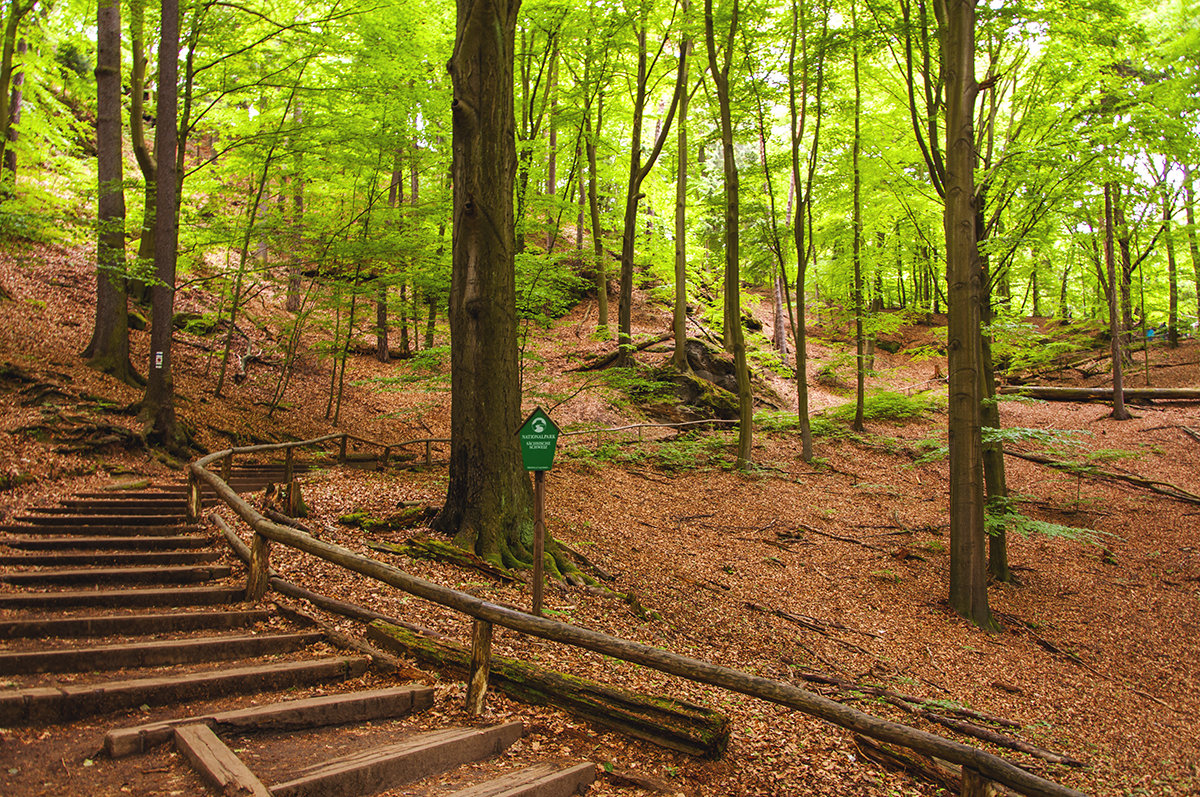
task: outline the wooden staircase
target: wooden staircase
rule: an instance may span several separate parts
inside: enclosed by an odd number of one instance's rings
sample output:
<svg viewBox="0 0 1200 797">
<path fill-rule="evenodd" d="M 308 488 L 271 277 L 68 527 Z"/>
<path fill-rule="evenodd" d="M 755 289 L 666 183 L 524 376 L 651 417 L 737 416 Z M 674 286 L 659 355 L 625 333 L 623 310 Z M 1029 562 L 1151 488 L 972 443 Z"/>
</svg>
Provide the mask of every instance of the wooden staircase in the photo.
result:
<svg viewBox="0 0 1200 797">
<path fill-rule="evenodd" d="M 169 484 L 138 489 L 84 493 L 23 514 L 0 528 L 0 729 L 22 729 L 45 746 L 59 730 L 65 736 L 103 729 L 103 753 L 111 763 L 92 774 L 120 779 L 120 763 L 170 742 L 215 793 L 266 795 L 369 795 L 412 782 L 417 794 L 469 797 L 560 797 L 585 792 L 594 776 L 593 764 L 540 763 L 513 770 L 510 757 L 490 766 L 484 783 L 445 774 L 505 752 L 524 735 L 521 723 L 444 729 L 413 718 L 434 704 L 433 690 L 423 685 L 384 683 L 390 679 L 369 671 L 369 658 L 337 651 L 319 629 L 301 626 L 270 608 L 243 603 L 244 580 L 220 539 L 203 527 L 186 523 L 184 485 Z M 0 794 L 108 794 L 103 777 L 84 784 L 73 779 L 67 756 L 38 765 L 39 755 L 18 755 L 0 730 Z M 270 770 L 271 753 L 255 761 L 269 786 L 224 741 L 236 737 L 241 747 L 266 738 L 292 752 L 320 749 L 282 774 Z M 249 466 L 231 472 L 229 483 L 243 493 L 284 480 L 281 467 Z M 329 758 L 325 750 L 340 739 L 366 735 L 371 743 Z M 312 746 L 306 739 L 324 733 L 325 744 Z"/>
</svg>

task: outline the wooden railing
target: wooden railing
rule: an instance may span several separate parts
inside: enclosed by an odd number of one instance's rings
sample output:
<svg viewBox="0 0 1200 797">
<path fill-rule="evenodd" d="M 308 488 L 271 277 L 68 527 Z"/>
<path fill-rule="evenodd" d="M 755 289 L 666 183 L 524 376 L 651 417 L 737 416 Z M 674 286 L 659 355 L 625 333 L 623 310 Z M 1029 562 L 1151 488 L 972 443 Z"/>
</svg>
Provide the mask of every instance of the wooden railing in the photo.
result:
<svg viewBox="0 0 1200 797">
<path fill-rule="evenodd" d="M 307 441 L 236 448 L 209 454 L 188 466 L 188 513 L 194 521 L 201 517 L 201 490 L 206 486 L 250 527 L 253 533 L 246 599 L 260 600 L 270 579 L 269 542 L 285 545 L 473 618 L 473 656 L 468 682 L 468 708 L 478 712 L 486 692 L 493 625 L 630 662 L 695 682 L 704 683 L 788 707 L 881 742 L 897 745 L 962 766 L 963 795 L 985 795 L 989 781 L 1001 784 L 1019 793 L 1039 797 L 1085 797 L 1082 793 L 1039 776 L 987 751 L 909 726 L 885 720 L 786 682 L 765 678 L 574 625 L 535 616 L 483 600 L 475 596 L 416 577 L 400 569 L 268 519 L 208 467 L 216 462 L 230 463 L 234 454 L 285 451 L 286 461 L 291 463 L 295 449 L 341 438 L 340 457 L 344 459 L 347 437 L 375 445 L 381 444 L 344 434 L 333 434 Z"/>
</svg>

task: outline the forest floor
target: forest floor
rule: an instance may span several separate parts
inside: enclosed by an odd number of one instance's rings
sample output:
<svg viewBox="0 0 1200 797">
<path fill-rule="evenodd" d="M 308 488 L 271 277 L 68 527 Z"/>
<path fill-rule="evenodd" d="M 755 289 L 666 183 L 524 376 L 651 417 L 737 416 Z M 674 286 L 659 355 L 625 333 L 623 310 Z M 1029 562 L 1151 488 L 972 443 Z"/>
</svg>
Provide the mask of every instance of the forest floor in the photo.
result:
<svg viewBox="0 0 1200 797">
<path fill-rule="evenodd" d="M 945 401 L 908 420 L 872 420 L 860 435 L 838 420 L 822 424 L 813 465 L 801 460 L 798 433 L 782 419 L 795 407 L 795 387 L 759 368 L 781 396 L 780 412 L 756 433 L 752 470 L 732 468 L 735 439 L 726 431 L 679 436 L 668 430 L 565 437 L 547 481 L 548 528 L 613 577 L 605 586 L 636 595 L 646 614 L 617 598 L 559 584 L 546 591 L 548 616 L 824 692 L 873 713 L 954 737 L 950 731 L 858 691 L 815 685 L 810 676 L 835 676 L 923 699 L 943 711 L 965 708 L 1015 722 L 1005 733 L 1084 762 L 1082 767 L 1052 764 L 995 746 L 987 748 L 1061 783 L 1101 796 L 1200 794 L 1200 538 L 1196 532 L 1200 505 L 1097 476 L 1099 471 L 1132 474 L 1200 494 L 1200 405 L 1167 402 L 1133 406 L 1134 420 L 1114 422 L 1106 405 L 1004 400 L 1000 404 L 1003 427 L 1064 432 L 1052 447 L 1043 434 L 1009 444 L 1018 451 L 1047 451 L 1080 465 L 1074 473 L 1007 456 L 1007 483 L 1024 517 L 1091 534 L 1009 534 L 1010 559 L 1020 584 L 991 584 L 988 598 L 1003 630 L 981 632 L 949 611 Z M 0 304 L 0 516 L 135 472 L 169 473 L 169 464 L 149 458 L 136 442 L 136 422 L 126 410 L 141 394 L 86 369 L 78 355 L 90 335 L 93 278 L 87 252 L 11 245 L 0 257 L 0 283 L 13 298 Z M 533 732 L 526 741 L 658 782 L 640 791 L 609 777 L 594 785 L 592 795 L 669 793 L 687 795 L 934 794 L 937 787 L 872 763 L 849 734 L 796 712 L 602 657 L 505 632 L 497 635 L 496 650 L 641 691 L 665 693 L 724 711 L 733 719 L 730 748 L 720 761 L 703 761 L 608 733 L 556 711 L 489 696 L 489 716 L 522 718 Z M 206 448 L 312 436 L 336 428 L 388 442 L 449 434 L 448 348 L 384 365 L 367 356 L 351 357 L 337 426 L 326 420 L 331 362 L 306 351 L 279 412 L 265 416 L 280 370 L 270 346 L 281 339 L 280 297 L 265 289 L 250 303 L 234 349 L 263 346 L 265 363 L 251 363 L 247 379 L 214 395 L 221 337 L 178 334 L 173 356 L 179 412 Z M 585 302 L 549 328 L 528 330 L 524 380 L 527 410 L 540 403 L 567 430 L 609 428 L 642 420 L 637 406 L 595 375 L 569 370 L 613 344 L 594 339 L 594 302 Z M 446 468 L 436 463 L 381 472 L 327 468 L 306 476 L 304 494 L 323 537 L 368 554 L 366 535 L 337 521 L 358 510 L 386 518 L 406 502 L 439 505 L 447 485 Z M 393 591 L 280 551 L 271 564 L 297 583 L 466 640 L 469 624 Z M 905 326 L 896 355 L 879 351 L 872 387 L 910 390 L 945 374 L 944 358 L 931 352 L 936 326 Z M 848 402 L 845 343 L 810 317 L 812 372 L 812 410 L 818 413 Z M 414 573 L 503 604 L 528 605 L 528 584 L 506 585 L 448 565 L 393 556 L 388 561 Z M 1189 338 L 1177 349 L 1152 347 L 1147 379 L 1157 387 L 1200 385 L 1200 348 Z M 1055 384 L 1101 385 L 1109 378 L 1104 360 L 1039 378 Z M 656 336 L 670 327 L 667 310 L 638 299 L 634 332 Z M 179 291 L 178 309 L 210 312 L 217 304 L 199 285 Z M 134 363 L 147 362 L 147 335 L 133 332 Z M 1140 354 L 1127 383 L 1146 383 Z M 444 697 L 458 695 L 463 686 L 448 680 L 438 685 Z M 0 730 L 0 759 L 6 744 L 25 731 Z M 30 402 L 38 390 L 56 392 L 56 401 Z M 656 363 L 669 354 L 647 351 L 641 362 Z M 307 343 L 329 334 L 314 324 Z M 416 530 L 384 535 L 399 541 Z"/>
</svg>

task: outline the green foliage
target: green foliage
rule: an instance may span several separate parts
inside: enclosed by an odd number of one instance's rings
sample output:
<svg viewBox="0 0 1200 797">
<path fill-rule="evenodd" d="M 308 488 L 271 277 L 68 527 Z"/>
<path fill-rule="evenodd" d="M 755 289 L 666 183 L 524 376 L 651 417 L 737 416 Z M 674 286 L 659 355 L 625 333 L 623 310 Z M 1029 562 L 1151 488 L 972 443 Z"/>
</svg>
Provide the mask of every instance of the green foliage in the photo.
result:
<svg viewBox="0 0 1200 797">
<path fill-rule="evenodd" d="M 1041 369 L 1051 365 L 1063 356 L 1090 348 L 1095 342 L 1095 324 L 1072 324 L 1059 328 L 1054 336 L 1043 333 L 1033 324 L 1008 314 L 998 314 L 985 331 L 992 336 L 992 355 L 997 370 L 1012 372 Z"/>
<path fill-rule="evenodd" d="M 1113 535 L 1088 528 L 1068 526 L 1030 518 L 1016 509 L 1017 499 L 990 499 L 985 509 L 985 529 L 988 534 L 995 535 L 1003 531 L 1014 532 L 1027 537 L 1037 535 L 1054 538 L 1059 538 L 1094 545 L 1101 545 L 1104 537 Z"/>
<path fill-rule="evenodd" d="M 864 420 L 905 421 L 922 417 L 934 408 L 934 399 L 927 393 L 918 393 L 911 395 L 885 390 L 875 390 L 867 393 L 864 397 Z M 832 408 L 826 412 L 827 416 L 844 422 L 853 420 L 856 408 L 852 402 Z"/>
<path fill-rule="evenodd" d="M 674 387 L 672 383 L 660 380 L 657 371 L 636 366 L 624 368 L 610 368 L 603 371 L 602 377 L 609 387 L 626 396 L 631 404 L 642 405 L 674 401 Z"/>
<path fill-rule="evenodd" d="M 1078 437 L 1089 433 L 1083 430 L 1062 430 L 1041 428 L 1007 427 L 996 428 L 992 427 L 983 427 L 981 431 L 982 441 L 985 445 L 992 444 L 1035 443 L 1050 448 L 1059 448 L 1065 446 L 1073 446 L 1078 444 Z"/>
</svg>

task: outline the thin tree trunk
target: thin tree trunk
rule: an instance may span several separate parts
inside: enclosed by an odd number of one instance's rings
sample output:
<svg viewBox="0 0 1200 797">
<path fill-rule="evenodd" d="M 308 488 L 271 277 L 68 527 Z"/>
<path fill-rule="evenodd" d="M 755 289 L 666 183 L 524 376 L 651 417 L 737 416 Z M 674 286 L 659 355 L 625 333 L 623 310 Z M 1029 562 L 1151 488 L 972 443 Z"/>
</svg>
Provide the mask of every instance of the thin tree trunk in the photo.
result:
<svg viewBox="0 0 1200 797">
<path fill-rule="evenodd" d="M 299 312 L 301 305 L 300 295 L 301 273 L 299 253 L 303 239 L 304 223 L 304 189 L 303 154 L 302 148 L 293 140 L 295 150 L 293 167 L 294 171 L 292 187 L 293 193 L 293 204 L 292 227 L 294 237 L 293 250 L 289 259 L 288 274 L 285 308 L 288 312 L 295 313 Z M 294 129 L 298 130 L 302 123 L 302 103 L 297 100 L 293 112 Z"/>
<path fill-rule="evenodd" d="M 12 80 L 12 87 L 10 103 L 10 123 L 7 138 L 10 145 L 6 148 L 4 156 L 4 168 L 8 170 L 15 186 L 17 170 L 17 154 L 13 146 L 19 139 L 19 128 L 21 117 L 23 98 L 23 86 L 25 78 L 25 73 L 23 63 L 21 70 L 14 73 Z M 16 51 L 18 60 L 22 62 L 27 52 L 27 41 L 22 37 L 18 42 Z"/>
<path fill-rule="evenodd" d="M 130 133 L 131 145 L 143 179 L 143 210 L 136 267 L 133 278 L 128 283 L 130 298 L 139 305 L 145 305 L 150 299 L 150 281 L 146 279 L 153 266 L 155 249 L 156 161 L 147 144 L 145 128 L 145 100 L 147 65 L 144 28 L 145 0 L 130 0 L 130 28 L 132 63 L 130 78 Z"/>
<path fill-rule="evenodd" d="M 672 357 L 672 367 L 682 372 L 690 372 L 686 349 L 687 291 L 687 228 L 686 224 L 688 173 L 688 141 L 687 116 L 690 97 L 686 90 L 680 98 L 678 112 L 676 196 L 675 201 L 674 279 L 675 283 L 673 315 L 674 350 Z M 686 61 L 681 68 L 681 79 L 686 86 L 689 79 Z M 691 53 L 692 43 L 690 37 L 685 34 L 683 47 L 687 54 Z M 690 0 L 684 0 L 683 13 L 686 19 L 690 10 Z"/>
<path fill-rule="evenodd" d="M 1111 417 L 1117 420 L 1127 420 L 1132 417 L 1125 407 L 1123 389 L 1123 356 L 1119 320 L 1117 279 L 1114 246 L 1114 227 L 1113 186 L 1110 182 L 1105 184 L 1105 231 L 1104 254 L 1108 287 L 1109 326 L 1111 346 L 1114 399 Z"/>
<path fill-rule="evenodd" d="M 600 136 L 604 93 L 600 93 L 597 98 L 597 115 L 596 128 L 593 135 L 591 114 L 587 115 L 585 119 L 586 143 L 585 147 L 589 165 L 588 199 L 591 223 L 598 308 L 597 333 L 602 337 L 607 338 L 609 333 L 608 280 L 607 262 L 603 247 L 603 236 L 600 223 L 598 194 L 597 149 L 596 139 Z"/>
<path fill-rule="evenodd" d="M 1178 312 L 1178 273 L 1174 241 L 1171 228 L 1172 220 L 1172 208 L 1168 198 L 1164 193 L 1163 204 L 1163 222 L 1168 268 L 1169 298 L 1169 307 L 1167 333 L 1167 340 L 1169 348 L 1175 348 L 1179 347 Z"/>
<path fill-rule="evenodd" d="M 740 319 L 740 283 L 739 250 L 740 217 L 739 206 L 739 178 L 734 146 L 729 81 L 739 17 L 739 0 L 734 0 L 724 48 L 725 64 L 719 64 L 714 27 L 712 0 L 705 0 L 706 39 L 710 68 L 716 90 L 721 123 L 725 197 L 725 319 L 733 318 L 732 329 L 725 329 L 734 355 L 739 405 L 739 428 L 737 466 L 744 470 L 751 464 L 753 425 L 751 389 L 744 336 Z"/>
<path fill-rule="evenodd" d="M 1185 165 L 1183 183 L 1184 189 L 1186 225 L 1186 233 L 1196 289 L 1196 309 L 1197 325 L 1194 329 L 1200 331 L 1200 246 L 1197 242 L 1196 222 L 1191 168 Z"/>
<path fill-rule="evenodd" d="M 862 234 L 861 177 L 859 161 L 861 146 L 861 90 L 859 68 L 859 51 L 856 12 L 856 3 L 852 0 L 851 7 L 852 64 L 854 85 L 854 130 L 852 144 L 852 191 L 853 213 L 852 244 L 853 274 L 853 301 L 855 317 L 856 375 L 856 399 L 853 429 L 859 432 L 864 430 L 865 384 L 866 366 L 864 324 L 863 278 L 861 260 Z"/>
</svg>

